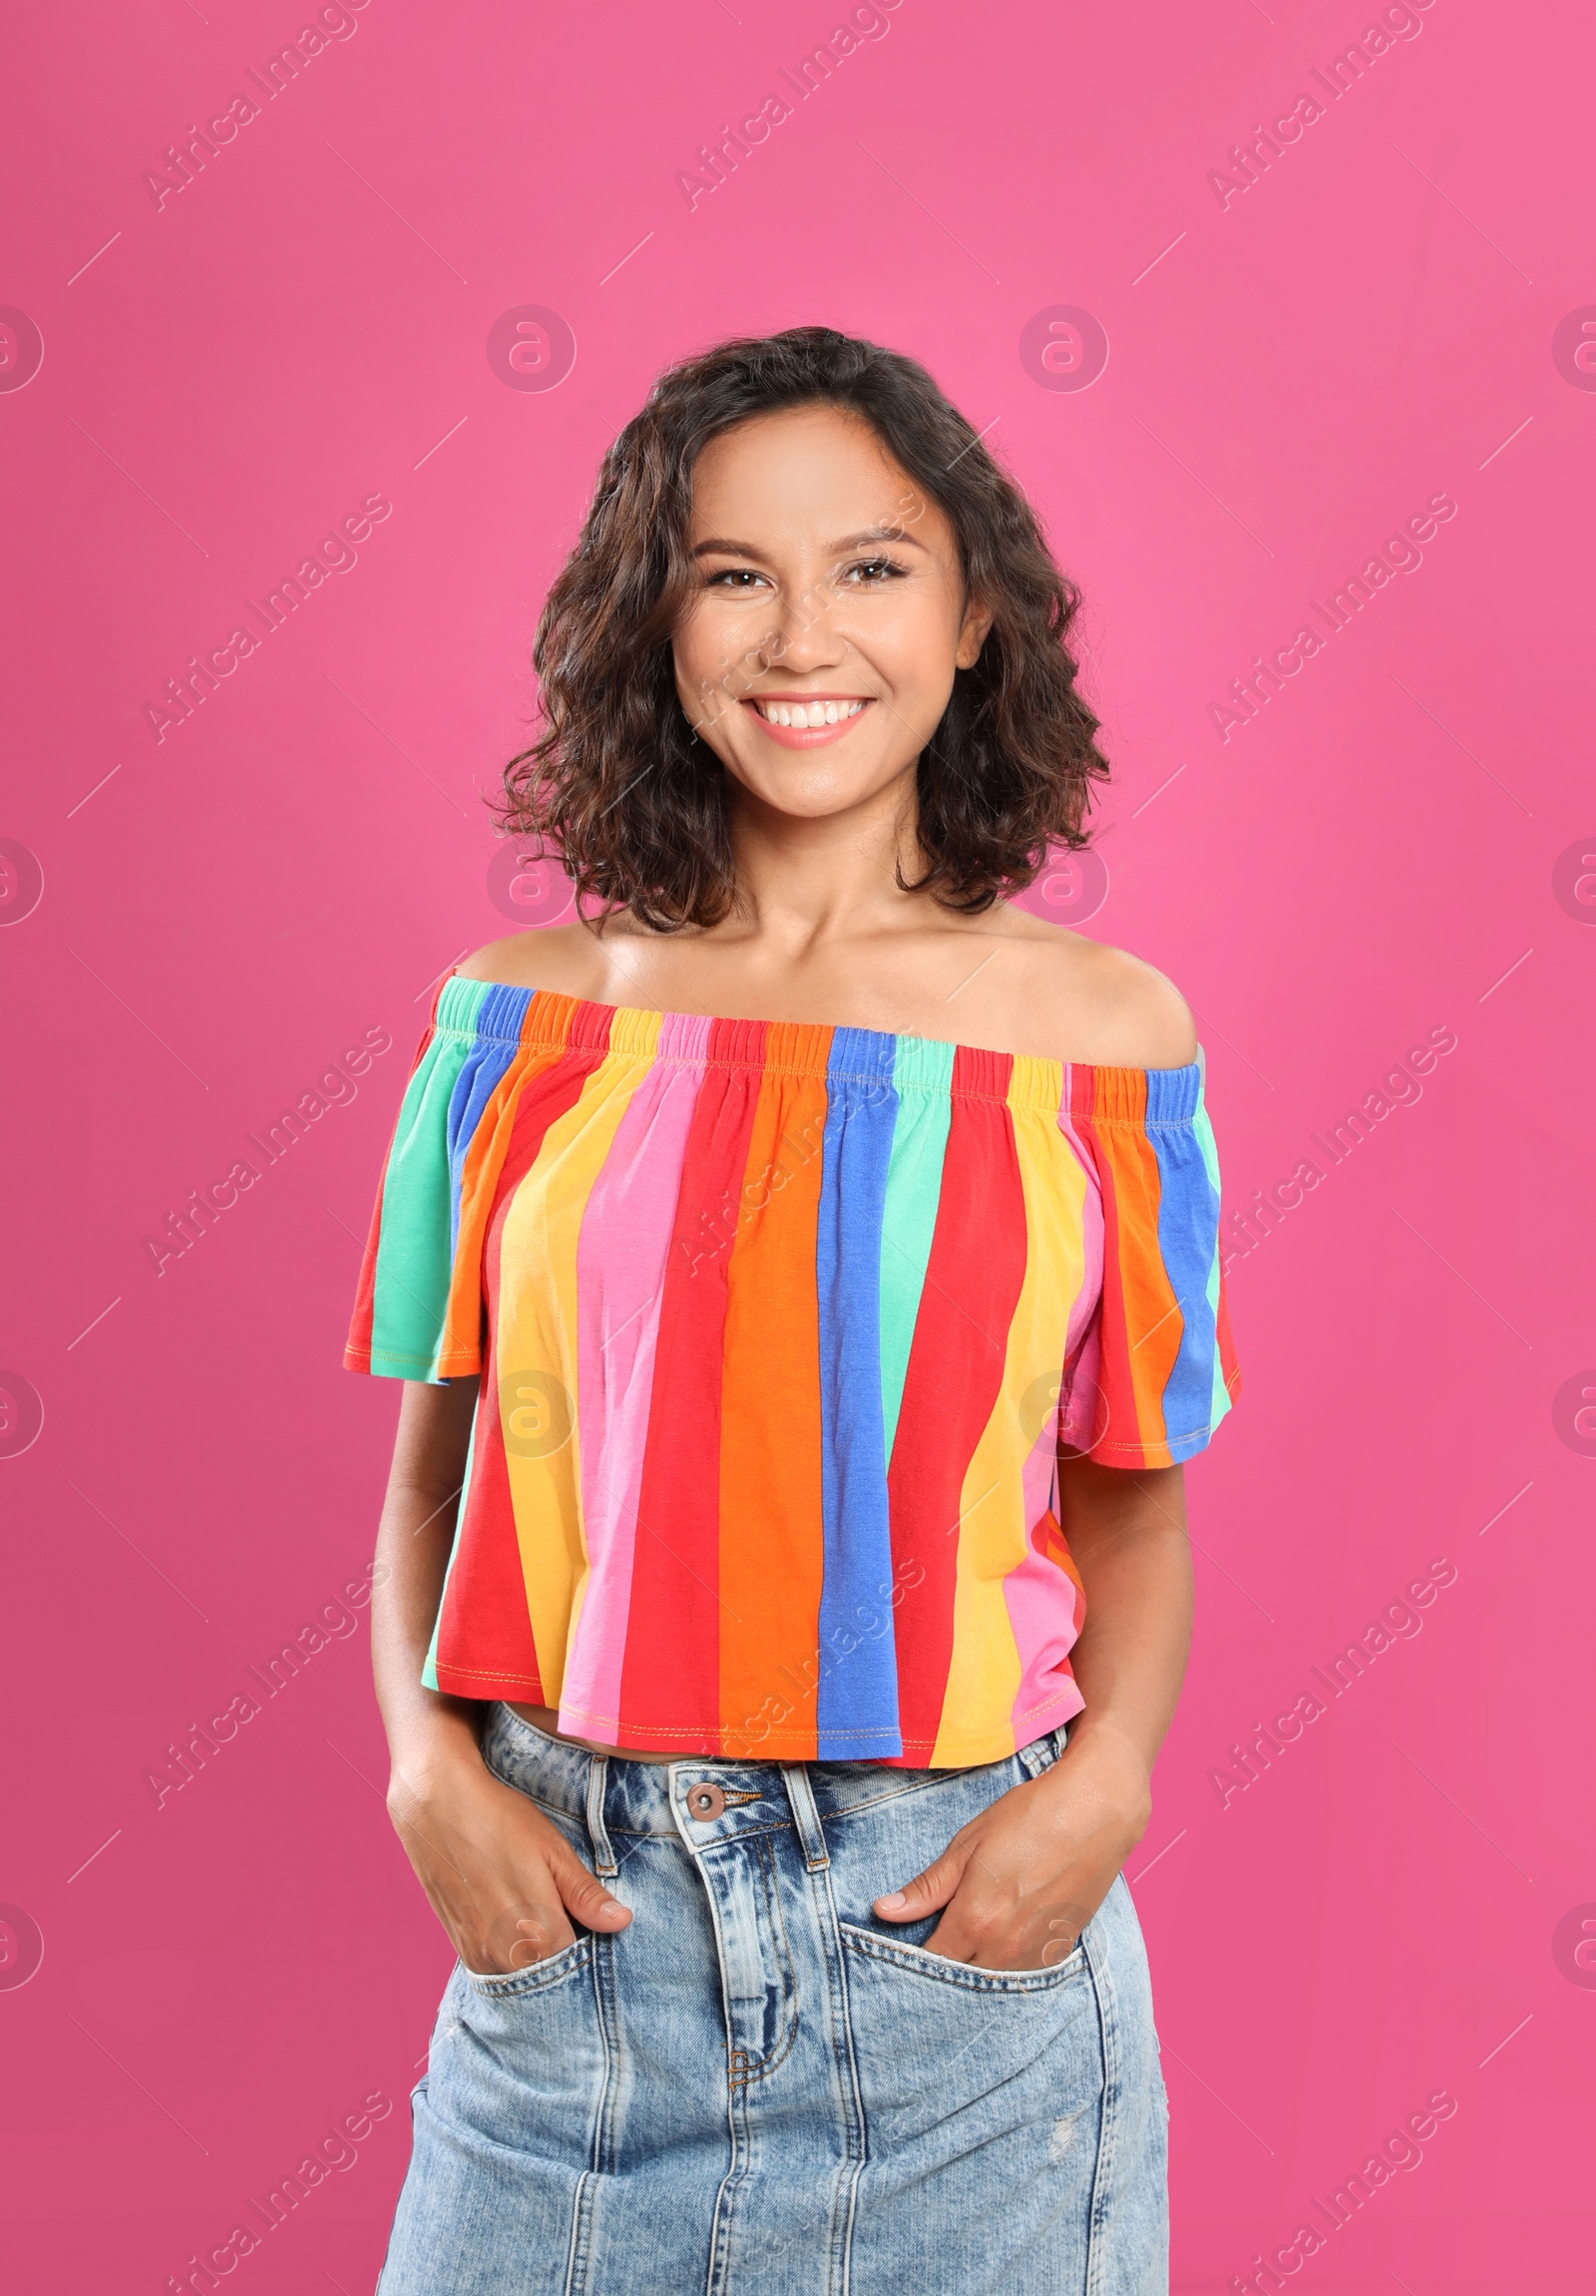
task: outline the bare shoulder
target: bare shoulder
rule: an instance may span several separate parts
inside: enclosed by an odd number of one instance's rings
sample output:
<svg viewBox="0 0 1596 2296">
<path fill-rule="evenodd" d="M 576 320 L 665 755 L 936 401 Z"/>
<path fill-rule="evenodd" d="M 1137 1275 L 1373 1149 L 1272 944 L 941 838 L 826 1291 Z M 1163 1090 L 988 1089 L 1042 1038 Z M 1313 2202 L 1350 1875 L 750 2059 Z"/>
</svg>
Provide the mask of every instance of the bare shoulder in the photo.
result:
<svg viewBox="0 0 1596 2296">
<path fill-rule="evenodd" d="M 598 999 L 601 998 L 606 976 L 604 947 L 587 925 L 576 923 L 514 934 L 487 945 L 459 963 L 458 973 L 465 978 Z"/>
<path fill-rule="evenodd" d="M 1005 919 L 1023 961 L 1019 969 L 1032 1026 L 1041 1021 L 1052 1056 L 1094 1065 L 1145 1068 L 1181 1068 L 1195 1060 L 1198 1040 L 1191 1009 L 1175 984 L 1155 966 L 1136 956 L 1008 908 Z"/>
</svg>

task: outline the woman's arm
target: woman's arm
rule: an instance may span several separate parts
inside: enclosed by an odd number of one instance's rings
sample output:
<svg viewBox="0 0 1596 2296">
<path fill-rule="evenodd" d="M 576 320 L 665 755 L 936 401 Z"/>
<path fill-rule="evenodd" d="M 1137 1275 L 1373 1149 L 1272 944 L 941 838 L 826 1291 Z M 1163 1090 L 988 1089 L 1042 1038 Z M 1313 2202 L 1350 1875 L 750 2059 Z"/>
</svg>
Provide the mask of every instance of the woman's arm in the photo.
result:
<svg viewBox="0 0 1596 2296">
<path fill-rule="evenodd" d="M 573 1941 L 572 1916 L 589 1928 L 614 1932 L 631 1917 L 587 1868 L 560 1832 L 528 1799 L 491 1775 L 480 1754 L 481 1705 L 424 1688 L 421 1673 L 443 1589 L 479 1381 L 474 1377 L 437 1385 L 407 1381 L 378 1539 L 372 1614 L 373 1668 L 390 1753 L 389 1813 L 420 1880 L 460 1959 L 478 1973 L 503 1972 L 545 1958 Z"/>
<path fill-rule="evenodd" d="M 1150 1771 L 1178 1699 L 1191 1634 L 1192 1586 L 1181 1467 L 1130 1471 L 1079 1458 L 1060 1466 L 1060 1521 L 1086 1591 L 1084 1626 L 1070 1659 L 1086 1708 L 1069 1726 L 1066 1747 L 1053 1767 L 1007 1792 L 957 1834 L 947 1851 L 904 1889 L 875 1902 L 879 1917 L 905 1922 L 945 1910 L 927 1949 L 982 1966 L 1004 1969 L 1046 1967 L 1070 1951 L 1150 1820 Z"/>
</svg>

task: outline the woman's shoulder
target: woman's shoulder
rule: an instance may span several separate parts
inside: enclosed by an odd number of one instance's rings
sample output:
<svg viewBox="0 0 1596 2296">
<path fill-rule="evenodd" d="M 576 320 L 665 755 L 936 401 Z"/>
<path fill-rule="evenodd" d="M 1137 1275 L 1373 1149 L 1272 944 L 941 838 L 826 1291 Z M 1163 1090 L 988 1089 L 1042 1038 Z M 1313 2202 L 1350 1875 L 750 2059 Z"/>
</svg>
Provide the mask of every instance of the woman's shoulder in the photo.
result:
<svg viewBox="0 0 1596 2296">
<path fill-rule="evenodd" d="M 966 1042 L 1022 1047 L 1045 1057 L 1099 1066 L 1175 1069 L 1196 1057 L 1197 1039 L 1191 1011 L 1179 990 L 1158 968 L 1130 953 L 1041 921 L 1006 903 L 961 934 L 991 948 L 959 986 L 958 1032 Z M 511 935 L 479 949 L 456 967 L 463 978 L 560 993 L 603 1003 L 622 1000 L 648 935 L 630 936 L 611 920 L 603 936 L 581 922 Z M 944 1034 L 946 990 L 925 991 L 925 1010 L 914 1015 L 917 1033 Z M 940 939 L 920 946 L 928 957 L 941 946 Z"/>
<path fill-rule="evenodd" d="M 588 925 L 575 923 L 520 932 L 486 945 L 457 964 L 458 977 L 601 1000 L 607 976 L 603 948 Z"/>
<path fill-rule="evenodd" d="M 1007 903 L 1002 908 L 1002 931 L 1018 962 L 1005 968 L 1007 1000 L 1030 1028 L 1040 1022 L 1050 1056 L 1092 1065 L 1153 1069 L 1183 1067 L 1196 1059 L 1198 1043 L 1192 1011 L 1177 986 L 1157 967 L 1132 953 L 1037 919 Z"/>
</svg>

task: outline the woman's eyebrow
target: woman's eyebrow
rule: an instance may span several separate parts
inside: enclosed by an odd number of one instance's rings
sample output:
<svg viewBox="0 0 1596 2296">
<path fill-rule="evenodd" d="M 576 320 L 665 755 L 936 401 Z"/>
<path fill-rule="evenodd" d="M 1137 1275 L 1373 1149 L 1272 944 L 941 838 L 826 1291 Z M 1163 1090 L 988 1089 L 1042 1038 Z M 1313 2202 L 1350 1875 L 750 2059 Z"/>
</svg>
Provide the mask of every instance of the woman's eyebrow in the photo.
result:
<svg viewBox="0 0 1596 2296">
<path fill-rule="evenodd" d="M 763 554 L 754 546 L 737 540 L 724 538 L 709 538 L 698 543 L 691 548 L 690 556 L 696 558 L 706 555 L 717 554 L 763 560 Z"/>
<path fill-rule="evenodd" d="M 895 523 L 883 523 L 837 541 L 830 546 L 830 555 L 841 555 L 852 549 L 868 544 L 886 542 L 902 544 L 921 550 L 927 548 L 904 527 Z M 707 555 L 727 555 L 765 562 L 765 555 L 757 547 L 739 540 L 718 537 L 705 539 L 693 546 L 690 555 L 694 559 Z"/>
<path fill-rule="evenodd" d="M 831 547 L 837 555 L 862 545 L 874 542 L 902 543 L 924 551 L 925 546 L 904 527 L 894 522 L 888 522 L 867 529 L 843 539 Z"/>
</svg>

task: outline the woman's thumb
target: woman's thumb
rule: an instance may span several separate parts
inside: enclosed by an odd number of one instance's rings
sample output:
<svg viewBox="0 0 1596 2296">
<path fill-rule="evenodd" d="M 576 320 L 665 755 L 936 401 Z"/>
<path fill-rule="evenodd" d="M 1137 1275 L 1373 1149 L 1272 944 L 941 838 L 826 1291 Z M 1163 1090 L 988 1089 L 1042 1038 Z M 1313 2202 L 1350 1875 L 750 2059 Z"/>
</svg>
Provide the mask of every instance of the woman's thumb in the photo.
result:
<svg viewBox="0 0 1596 2296">
<path fill-rule="evenodd" d="M 957 1888 L 963 1872 L 964 1859 L 951 1848 L 905 1886 L 874 1901 L 874 1909 L 883 1919 L 905 1921 L 921 1918 L 945 1906 Z"/>
<path fill-rule="evenodd" d="M 548 1857 L 549 1870 L 562 1902 L 568 1913 L 587 1927 L 610 1931 L 626 1926 L 631 1914 L 566 1845 Z"/>
</svg>

